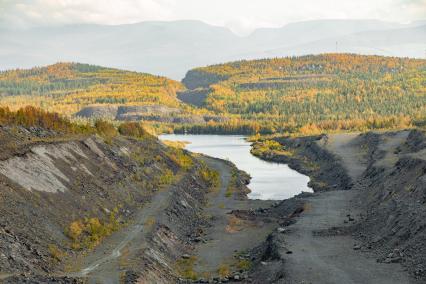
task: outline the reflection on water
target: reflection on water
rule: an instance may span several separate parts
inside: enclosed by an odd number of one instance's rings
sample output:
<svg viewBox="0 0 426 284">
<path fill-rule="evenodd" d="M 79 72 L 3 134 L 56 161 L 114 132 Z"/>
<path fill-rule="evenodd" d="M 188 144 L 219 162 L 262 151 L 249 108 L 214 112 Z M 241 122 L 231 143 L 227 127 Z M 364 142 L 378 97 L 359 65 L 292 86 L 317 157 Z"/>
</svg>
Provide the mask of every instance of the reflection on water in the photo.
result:
<svg viewBox="0 0 426 284">
<path fill-rule="evenodd" d="M 303 191 L 313 192 L 307 185 L 310 178 L 291 169 L 286 165 L 267 162 L 259 159 L 250 154 L 250 143 L 244 140 L 244 136 L 222 135 L 161 135 L 160 139 L 164 140 L 181 141 L 191 142 L 185 148 L 190 151 L 205 154 L 210 156 L 229 160 L 235 164 L 238 168 L 247 172 L 252 178 L 249 187 L 252 191 L 249 195 L 250 199 L 277 200 L 286 199 L 298 194 Z"/>
</svg>

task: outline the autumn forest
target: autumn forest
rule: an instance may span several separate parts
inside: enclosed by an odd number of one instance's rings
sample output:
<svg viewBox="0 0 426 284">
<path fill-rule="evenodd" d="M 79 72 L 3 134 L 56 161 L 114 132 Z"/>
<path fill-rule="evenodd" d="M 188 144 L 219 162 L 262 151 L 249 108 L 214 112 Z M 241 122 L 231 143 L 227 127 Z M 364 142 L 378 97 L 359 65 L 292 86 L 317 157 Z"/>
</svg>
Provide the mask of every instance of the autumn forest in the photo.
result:
<svg viewBox="0 0 426 284">
<path fill-rule="evenodd" d="M 7 112 L 15 111 L 28 105 L 50 112 L 55 112 L 78 123 L 95 123 L 90 117 L 77 117 L 77 113 L 86 107 L 161 106 L 167 109 L 157 113 L 139 116 L 145 125 L 156 132 L 226 133 L 251 134 L 293 133 L 304 134 L 343 131 L 360 131 L 372 129 L 397 129 L 417 126 L 424 127 L 426 122 L 426 60 L 376 56 L 367 56 L 348 54 L 323 54 L 325 55 L 280 58 L 233 62 L 190 70 L 181 83 L 164 77 L 76 63 L 60 63 L 46 67 L 23 70 L 11 70 L 0 73 L 0 106 L 7 108 Z M 187 117 L 187 119 L 173 120 L 167 116 Z M 3 116 L 6 111 L 3 107 Z"/>
</svg>

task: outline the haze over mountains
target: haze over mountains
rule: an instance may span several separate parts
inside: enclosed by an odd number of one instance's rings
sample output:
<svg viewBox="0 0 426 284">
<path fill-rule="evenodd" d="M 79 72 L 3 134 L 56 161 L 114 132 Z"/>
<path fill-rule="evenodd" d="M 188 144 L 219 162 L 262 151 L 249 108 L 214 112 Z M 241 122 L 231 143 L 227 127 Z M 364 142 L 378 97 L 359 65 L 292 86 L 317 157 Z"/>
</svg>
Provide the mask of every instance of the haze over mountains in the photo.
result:
<svg viewBox="0 0 426 284">
<path fill-rule="evenodd" d="M 60 61 L 81 62 L 163 75 L 180 80 L 190 68 L 234 60 L 322 53 L 327 52 L 344 52 L 420 58 L 424 57 L 426 42 L 426 23 L 422 21 L 409 24 L 402 24 L 370 20 L 319 20 L 289 24 L 281 28 L 268 28 L 258 29 L 249 36 L 239 37 L 226 28 L 212 26 L 198 21 L 152 22 L 144 22 L 136 24 L 112 26 L 100 25 L 72 25 L 57 27 L 34 28 L 26 30 L 14 30 L 9 27 L 0 28 L 0 69 L 23 68 L 50 64 Z"/>
</svg>

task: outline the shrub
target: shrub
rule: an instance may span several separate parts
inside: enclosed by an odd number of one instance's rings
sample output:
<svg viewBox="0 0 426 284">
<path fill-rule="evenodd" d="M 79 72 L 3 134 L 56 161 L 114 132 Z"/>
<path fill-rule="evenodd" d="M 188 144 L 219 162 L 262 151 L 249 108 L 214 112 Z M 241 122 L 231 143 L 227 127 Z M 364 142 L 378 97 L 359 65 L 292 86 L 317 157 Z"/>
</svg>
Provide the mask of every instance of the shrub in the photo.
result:
<svg viewBox="0 0 426 284">
<path fill-rule="evenodd" d="M 171 148 L 168 153 L 167 156 L 176 164 L 180 167 L 185 170 L 189 170 L 193 165 L 193 163 L 192 158 L 181 149 Z"/>
<path fill-rule="evenodd" d="M 164 173 L 165 174 L 162 174 L 159 180 L 159 184 L 162 185 L 167 185 L 172 183 L 174 179 L 174 175 L 172 171 L 170 169 L 166 169 Z"/>
<path fill-rule="evenodd" d="M 52 258 L 57 261 L 61 261 L 62 259 L 65 255 L 65 253 L 60 250 L 57 246 L 53 244 L 49 244 L 48 249 L 49 252 Z"/>
<path fill-rule="evenodd" d="M 118 135 L 116 128 L 110 123 L 104 120 L 97 120 L 94 125 L 97 133 L 103 137 L 109 140 Z"/>
<path fill-rule="evenodd" d="M 94 217 L 81 220 L 77 220 L 72 222 L 65 231 L 66 235 L 72 240 L 71 248 L 76 249 L 80 249 L 85 248 L 92 249 L 101 242 L 104 238 L 108 236 L 115 231 L 119 229 L 119 223 L 116 217 L 117 209 L 114 209 L 110 214 L 107 222 L 101 222 L 98 218 Z"/>
<path fill-rule="evenodd" d="M 122 123 L 118 128 L 118 130 L 121 135 L 134 137 L 137 138 L 142 138 L 147 135 L 147 131 L 144 129 L 140 123 L 132 122 L 125 122 L 127 123 Z"/>
<path fill-rule="evenodd" d="M 67 234 L 70 238 L 74 241 L 78 239 L 82 233 L 84 229 L 84 224 L 80 221 L 73 221 L 69 226 Z"/>
<path fill-rule="evenodd" d="M 186 279 L 196 280 L 198 277 L 197 273 L 195 272 L 193 268 L 196 261 L 196 257 L 194 256 L 189 257 L 191 258 L 185 259 L 179 259 L 176 264 L 178 273 L 180 274 L 180 276 Z"/>
<path fill-rule="evenodd" d="M 209 188 L 214 188 L 219 187 L 220 183 L 220 176 L 218 172 L 209 168 L 210 167 L 204 166 L 203 166 L 200 171 L 200 174 L 202 178 Z"/>
<path fill-rule="evenodd" d="M 252 264 L 250 261 L 251 260 L 243 259 L 241 260 L 239 260 L 237 264 L 237 268 L 240 270 L 249 270 L 251 268 Z"/>
<path fill-rule="evenodd" d="M 223 264 L 219 266 L 218 270 L 218 274 L 222 277 L 225 278 L 223 277 L 228 277 L 230 274 L 230 269 L 228 265 L 224 264 Z"/>
</svg>

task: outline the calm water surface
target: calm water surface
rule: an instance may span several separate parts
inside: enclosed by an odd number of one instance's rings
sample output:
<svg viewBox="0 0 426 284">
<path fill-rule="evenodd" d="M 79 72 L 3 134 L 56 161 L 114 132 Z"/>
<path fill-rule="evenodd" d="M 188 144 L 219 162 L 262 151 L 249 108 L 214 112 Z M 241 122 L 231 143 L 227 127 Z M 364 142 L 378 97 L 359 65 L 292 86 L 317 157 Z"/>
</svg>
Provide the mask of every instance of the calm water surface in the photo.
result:
<svg viewBox="0 0 426 284">
<path fill-rule="evenodd" d="M 250 143 L 245 140 L 243 136 L 223 135 L 178 135 L 172 134 L 170 135 L 161 135 L 159 139 L 166 140 L 191 142 L 186 147 L 186 149 L 193 152 L 205 154 L 216 158 L 227 159 L 234 163 L 238 168 L 247 172 L 252 178 L 249 187 L 252 191 L 249 195 L 250 199 L 276 200 L 280 200 L 289 198 L 302 192 L 312 192 L 312 188 L 307 187 L 310 178 L 291 169 L 287 165 L 281 164 L 277 164 L 261 160 L 250 154 Z"/>
</svg>

